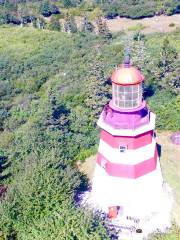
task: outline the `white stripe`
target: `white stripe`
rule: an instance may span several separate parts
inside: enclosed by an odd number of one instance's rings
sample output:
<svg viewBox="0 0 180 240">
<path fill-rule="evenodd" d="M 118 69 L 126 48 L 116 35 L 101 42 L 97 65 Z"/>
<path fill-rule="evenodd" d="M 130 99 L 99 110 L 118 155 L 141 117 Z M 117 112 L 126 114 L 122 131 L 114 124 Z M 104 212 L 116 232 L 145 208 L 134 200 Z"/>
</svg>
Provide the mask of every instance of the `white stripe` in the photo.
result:
<svg viewBox="0 0 180 240">
<path fill-rule="evenodd" d="M 114 163 L 128 164 L 132 165 L 140 163 L 153 157 L 155 152 L 156 143 L 154 139 L 152 139 L 152 143 L 142 147 L 132 150 L 133 149 L 129 150 L 127 148 L 126 152 L 122 153 L 120 153 L 119 149 L 115 148 L 113 148 L 101 139 L 100 141 L 99 148 L 99 152 L 107 159 L 111 162 Z"/>
<path fill-rule="evenodd" d="M 159 160 L 158 161 L 156 170 L 152 171 L 152 172 L 140 177 L 136 179 L 131 179 L 118 177 L 114 177 L 110 176 L 97 164 L 96 165 L 94 176 L 92 180 L 92 195 L 94 196 L 94 200 L 98 202 L 102 206 L 106 205 L 106 207 L 111 206 L 127 206 L 127 205 L 136 207 L 137 203 L 140 206 L 146 204 L 145 209 L 151 208 L 153 204 L 154 206 L 160 197 L 162 193 L 162 186 L 163 182 Z"/>
<path fill-rule="evenodd" d="M 149 123 L 138 128 L 134 130 L 128 129 L 116 129 L 106 123 L 105 122 L 103 119 L 103 115 L 102 113 L 99 119 L 97 125 L 102 129 L 103 129 L 111 134 L 115 136 L 136 136 L 154 129 L 155 127 L 155 114 L 151 112 L 150 113 L 150 121 Z"/>
</svg>

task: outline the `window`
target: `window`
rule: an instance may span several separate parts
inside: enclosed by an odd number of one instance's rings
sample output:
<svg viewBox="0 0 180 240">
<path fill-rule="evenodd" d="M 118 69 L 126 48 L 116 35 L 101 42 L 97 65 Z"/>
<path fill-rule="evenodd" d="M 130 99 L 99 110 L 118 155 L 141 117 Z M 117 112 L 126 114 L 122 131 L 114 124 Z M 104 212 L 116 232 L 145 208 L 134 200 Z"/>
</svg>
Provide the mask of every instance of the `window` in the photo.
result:
<svg viewBox="0 0 180 240">
<path fill-rule="evenodd" d="M 120 153 L 122 153 L 126 152 L 127 148 L 128 147 L 124 145 L 120 145 L 119 148 Z"/>
<path fill-rule="evenodd" d="M 113 101 L 114 105 L 120 108 L 129 109 L 134 108 L 140 106 L 140 105 L 142 101 L 142 85 L 141 83 L 139 84 L 127 86 L 123 86 L 119 85 L 113 83 Z"/>
</svg>

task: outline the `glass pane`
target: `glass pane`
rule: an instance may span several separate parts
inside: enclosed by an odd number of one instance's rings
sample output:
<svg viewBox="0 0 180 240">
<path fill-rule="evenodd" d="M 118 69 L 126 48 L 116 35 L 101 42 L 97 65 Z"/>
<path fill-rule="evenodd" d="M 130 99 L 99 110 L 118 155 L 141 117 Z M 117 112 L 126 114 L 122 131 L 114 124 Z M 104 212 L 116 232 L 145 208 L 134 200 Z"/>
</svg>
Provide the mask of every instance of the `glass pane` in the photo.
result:
<svg viewBox="0 0 180 240">
<path fill-rule="evenodd" d="M 119 101 L 119 105 L 117 105 L 121 108 L 124 108 L 124 101 Z"/>
<path fill-rule="evenodd" d="M 115 101 L 115 105 L 118 106 L 118 102 L 116 98 Z"/>
<path fill-rule="evenodd" d="M 138 92 L 134 92 L 133 95 L 133 99 L 137 99 L 138 97 Z"/>
<path fill-rule="evenodd" d="M 139 101 L 138 100 L 134 100 L 133 103 L 133 107 L 138 107 L 139 103 Z"/>
<path fill-rule="evenodd" d="M 124 91 L 124 86 L 118 86 L 118 91 L 119 93 L 123 93 Z"/>
<path fill-rule="evenodd" d="M 130 93 L 126 92 L 128 93 L 125 93 L 125 99 L 128 100 L 132 100 L 132 96 L 133 98 L 131 91 Z"/>
<path fill-rule="evenodd" d="M 134 85 L 133 88 L 133 92 L 137 92 L 139 87 L 139 85 Z"/>
<path fill-rule="evenodd" d="M 117 92 L 114 92 L 113 96 L 116 97 L 118 97 Z"/>
<path fill-rule="evenodd" d="M 120 108 L 130 108 L 137 107 L 141 104 L 142 98 L 142 85 L 141 83 L 139 84 L 128 86 L 124 86 L 113 84 L 113 101 L 114 105 Z"/>
<path fill-rule="evenodd" d="M 125 86 L 125 92 L 132 92 L 133 90 L 133 86 Z"/>
<path fill-rule="evenodd" d="M 143 97 L 142 96 L 142 90 L 139 91 L 139 96 Z"/>
<path fill-rule="evenodd" d="M 132 101 L 126 101 L 125 104 L 125 108 L 131 108 L 132 106 Z"/>
<path fill-rule="evenodd" d="M 118 96 L 119 100 L 124 100 L 125 98 L 124 94 L 121 94 Z"/>
<path fill-rule="evenodd" d="M 114 92 L 115 91 L 117 91 L 117 85 L 116 84 L 112 84 Z"/>
</svg>

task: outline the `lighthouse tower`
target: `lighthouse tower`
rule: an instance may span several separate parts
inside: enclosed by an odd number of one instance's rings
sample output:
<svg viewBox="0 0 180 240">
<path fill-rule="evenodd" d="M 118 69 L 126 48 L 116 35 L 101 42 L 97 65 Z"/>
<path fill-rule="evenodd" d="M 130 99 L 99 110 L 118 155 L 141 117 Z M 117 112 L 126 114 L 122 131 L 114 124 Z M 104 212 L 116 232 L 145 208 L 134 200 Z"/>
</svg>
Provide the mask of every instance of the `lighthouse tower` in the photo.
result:
<svg viewBox="0 0 180 240">
<path fill-rule="evenodd" d="M 92 196 L 93 200 L 100 209 L 107 213 L 114 207 L 120 211 L 122 216 L 134 216 L 140 218 L 146 217 L 159 210 L 162 205 L 163 183 L 157 148 L 156 140 L 154 131 L 155 125 L 155 115 L 148 107 L 142 97 L 144 77 L 140 71 L 130 64 L 129 57 L 125 57 L 124 63 L 117 68 L 112 74 L 111 78 L 112 82 L 112 99 L 107 106 L 105 106 L 101 115 L 98 121 L 98 125 L 101 129 L 100 134 L 100 140 L 94 175 L 92 182 Z"/>
</svg>

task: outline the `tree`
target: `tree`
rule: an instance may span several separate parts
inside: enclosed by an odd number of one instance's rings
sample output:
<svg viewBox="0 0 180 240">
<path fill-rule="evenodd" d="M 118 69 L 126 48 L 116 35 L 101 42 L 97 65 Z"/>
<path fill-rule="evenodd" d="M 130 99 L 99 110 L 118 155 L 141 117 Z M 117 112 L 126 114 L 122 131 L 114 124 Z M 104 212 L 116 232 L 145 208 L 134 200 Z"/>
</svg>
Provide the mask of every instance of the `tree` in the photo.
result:
<svg viewBox="0 0 180 240">
<path fill-rule="evenodd" d="M 175 49 L 171 46 L 169 41 L 168 38 L 165 38 L 163 42 L 163 43 L 160 54 L 160 60 L 158 66 L 160 67 L 161 71 L 161 77 L 165 77 L 168 73 L 173 71 L 174 69 L 174 64 L 176 60 L 177 56 L 177 53 Z"/>
<path fill-rule="evenodd" d="M 65 8 L 69 8 L 73 6 L 73 4 L 71 0 L 63 0 L 63 5 Z"/>
<path fill-rule="evenodd" d="M 64 21 L 64 31 L 70 33 L 76 33 L 78 31 L 76 22 L 75 21 L 74 17 L 70 15 L 67 13 L 66 14 Z"/>
<path fill-rule="evenodd" d="M 90 110 L 90 115 L 91 113 L 92 120 L 95 124 L 102 110 L 102 109 L 109 100 L 110 98 L 110 90 L 108 78 L 105 76 L 104 71 L 104 65 L 102 59 L 99 57 L 94 60 L 90 67 L 87 83 L 86 90 L 87 97 L 85 101 L 86 105 Z"/>
<path fill-rule="evenodd" d="M 131 60 L 132 64 L 139 68 L 142 72 L 145 77 L 146 80 L 144 84 L 145 84 L 144 89 L 144 97 L 151 96 L 154 92 L 154 91 L 157 86 L 157 81 L 158 77 L 157 74 L 158 70 L 156 62 L 157 61 L 152 55 L 146 46 L 146 40 L 145 38 L 141 38 L 141 36 L 142 35 L 138 34 L 136 39 L 132 38 L 135 40 L 130 39 L 130 41 L 126 40 L 125 45 L 128 45 L 129 43 L 130 48 L 130 52 Z"/>
<path fill-rule="evenodd" d="M 60 13 L 59 9 L 56 5 L 48 3 L 50 2 L 48 1 L 43 2 L 40 6 L 40 9 L 39 10 L 41 14 L 45 17 L 48 17 L 52 15 L 53 14 L 58 14 Z"/>
<path fill-rule="evenodd" d="M 97 26 L 99 35 L 103 36 L 104 38 L 108 40 L 112 38 L 112 35 L 109 29 L 105 20 L 101 20 L 103 19 L 100 17 L 98 17 L 96 21 Z"/>
<path fill-rule="evenodd" d="M 25 6 L 21 7 L 23 6 L 18 6 L 17 10 L 17 14 L 19 19 L 21 23 L 21 27 L 22 26 L 28 23 L 29 22 L 31 22 L 32 14 L 32 12 Z"/>
<path fill-rule="evenodd" d="M 159 80 L 159 87 L 163 89 L 168 89 L 173 92 L 179 92 L 180 86 L 179 73 L 178 68 L 179 70 L 179 61 L 177 58 L 178 55 L 177 52 L 173 46 L 172 46 L 167 38 L 165 38 L 160 52 L 160 58 L 158 64 L 159 69 L 158 74 Z"/>
<path fill-rule="evenodd" d="M 59 19 L 51 17 L 51 19 L 49 25 L 49 29 L 55 31 L 61 31 L 61 26 L 59 20 Z"/>
<path fill-rule="evenodd" d="M 42 239 L 46 240 L 67 239 L 74 239 L 105 240 L 109 239 L 107 235 L 106 230 L 99 218 L 95 216 L 86 209 L 78 209 L 74 203 L 74 197 L 78 189 L 82 183 L 81 175 L 74 169 L 63 164 L 61 159 L 55 157 L 53 151 L 52 151 L 40 158 L 32 159 L 32 155 L 29 159 L 25 159 L 26 163 L 26 167 L 20 175 L 16 177 L 7 194 L 6 199 L 2 202 L 0 202 L 1 226 L 1 231 L 5 234 L 8 240 L 13 231 L 17 235 L 17 239 L 21 239 L 25 240 L 32 239 L 37 240 Z"/>
<path fill-rule="evenodd" d="M 8 164 L 7 163 L 7 157 L 3 156 L 0 155 L 0 183 L 5 177 L 5 175 L 3 173 L 5 169 L 6 169 Z"/>
<path fill-rule="evenodd" d="M 32 26 L 35 28 L 39 27 L 37 25 L 37 18 L 33 18 L 32 22 Z"/>
<path fill-rule="evenodd" d="M 88 20 L 86 15 L 85 15 L 82 22 L 82 31 L 87 32 L 93 32 L 94 31 L 94 27 L 92 23 L 89 21 Z"/>
<path fill-rule="evenodd" d="M 42 18 L 37 18 L 36 23 L 37 28 L 42 29 L 44 29 L 46 24 L 44 19 Z"/>
<path fill-rule="evenodd" d="M 173 93 L 177 95 L 180 93 L 180 61 L 177 60 L 177 62 L 175 62 L 173 66 L 174 68 L 172 72 L 169 72 L 169 73 L 166 77 L 161 80 L 160 85 L 161 88 L 166 89 Z"/>
<path fill-rule="evenodd" d="M 51 7 L 50 8 L 51 14 L 60 14 L 59 8 L 55 5 L 53 4 L 49 6 Z"/>
<path fill-rule="evenodd" d="M 51 12 L 50 5 L 48 1 L 43 2 L 40 6 L 40 12 L 44 17 L 48 17 L 51 16 L 52 13 Z"/>
<path fill-rule="evenodd" d="M 146 46 L 145 41 L 146 40 L 142 39 L 139 37 L 137 40 L 133 41 L 129 41 L 130 47 L 130 54 L 133 65 L 137 66 L 141 71 L 145 74 L 149 73 L 151 70 L 151 74 L 153 74 L 154 62 Z M 126 42 L 125 44 L 127 44 Z"/>
</svg>

